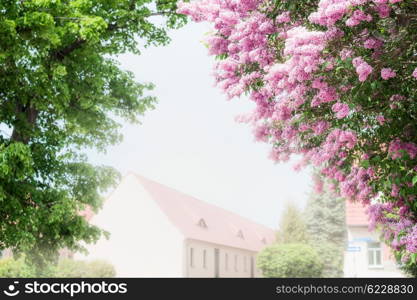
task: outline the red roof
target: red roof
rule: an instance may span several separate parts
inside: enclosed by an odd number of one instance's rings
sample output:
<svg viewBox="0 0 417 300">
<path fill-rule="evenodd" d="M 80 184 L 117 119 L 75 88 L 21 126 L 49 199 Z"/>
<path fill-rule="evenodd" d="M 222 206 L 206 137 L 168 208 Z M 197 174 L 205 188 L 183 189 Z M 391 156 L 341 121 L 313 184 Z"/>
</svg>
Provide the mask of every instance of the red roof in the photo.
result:
<svg viewBox="0 0 417 300">
<path fill-rule="evenodd" d="M 140 183 L 164 212 L 173 225 L 177 227 L 186 238 L 210 242 L 211 243 L 254 251 L 258 251 L 267 245 L 275 241 L 275 232 L 270 228 L 256 223 L 236 214 L 211 204 L 207 203 L 163 185 L 138 175 L 135 175 Z"/>
<path fill-rule="evenodd" d="M 368 216 L 365 211 L 366 211 L 366 206 L 364 206 L 360 203 L 348 201 L 346 201 L 346 224 L 352 226 L 365 226 L 369 225 Z"/>
</svg>

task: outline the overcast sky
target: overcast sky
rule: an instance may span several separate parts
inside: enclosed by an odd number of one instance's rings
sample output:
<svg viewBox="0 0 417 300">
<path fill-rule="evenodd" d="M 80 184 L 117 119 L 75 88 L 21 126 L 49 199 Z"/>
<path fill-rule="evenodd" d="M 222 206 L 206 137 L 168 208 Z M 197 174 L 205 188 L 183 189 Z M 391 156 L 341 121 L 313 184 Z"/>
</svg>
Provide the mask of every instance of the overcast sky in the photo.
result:
<svg viewBox="0 0 417 300">
<path fill-rule="evenodd" d="M 292 168 L 294 162 L 283 164 L 275 164 L 268 159 L 269 145 L 254 142 L 252 130 L 248 125 L 236 123 L 234 119 L 236 115 L 251 111 L 253 104 L 246 99 L 236 99 L 228 101 L 218 88 L 214 87 L 214 80 L 211 76 L 213 61 L 207 54 L 207 50 L 201 42 L 210 28 L 205 24 L 190 23 L 186 27 L 171 33 L 172 41 L 167 47 L 145 49 L 141 56 L 127 55 L 120 56 L 121 68 L 131 70 L 139 81 L 149 81 L 157 85 L 153 93 L 159 99 L 155 110 L 146 112 L 141 125 L 125 125 L 122 130 L 125 139 L 121 144 L 110 148 L 107 154 L 90 154 L 92 163 L 111 165 L 123 174 L 132 171 L 205 201 L 212 203 L 268 226 L 276 228 L 281 210 L 286 201 L 296 202 L 302 207 L 306 201 L 311 185 L 310 171 L 295 172 Z"/>
</svg>

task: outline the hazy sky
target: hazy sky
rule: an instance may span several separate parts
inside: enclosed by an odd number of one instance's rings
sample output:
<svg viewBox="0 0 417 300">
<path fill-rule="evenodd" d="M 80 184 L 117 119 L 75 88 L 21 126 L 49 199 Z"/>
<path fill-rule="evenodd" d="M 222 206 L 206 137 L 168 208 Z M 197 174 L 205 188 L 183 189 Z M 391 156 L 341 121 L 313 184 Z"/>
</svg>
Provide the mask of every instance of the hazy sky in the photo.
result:
<svg viewBox="0 0 417 300">
<path fill-rule="evenodd" d="M 236 99 L 228 101 L 218 88 L 214 87 L 214 80 L 211 76 L 213 61 L 207 54 L 207 50 L 201 42 L 210 29 L 208 25 L 192 23 L 171 34 L 172 42 L 166 47 L 144 49 L 142 56 L 124 55 L 119 58 L 123 68 L 133 71 L 138 81 L 149 81 L 157 85 L 153 93 L 159 99 L 155 109 L 147 112 L 143 119 L 143 125 L 131 125 L 127 124 L 123 127 L 124 141 L 118 146 L 109 148 L 108 153 L 104 155 L 90 154 L 92 163 L 111 165 L 124 174 L 132 171 L 203 200 L 217 205 L 268 226 L 275 228 L 284 203 L 289 200 L 304 205 L 311 185 L 309 171 L 294 172 L 292 168 L 294 162 L 286 164 L 275 164 L 268 159 L 269 145 L 254 142 L 250 126 L 234 122 L 235 115 L 251 111 L 253 104 L 245 99 Z"/>
</svg>

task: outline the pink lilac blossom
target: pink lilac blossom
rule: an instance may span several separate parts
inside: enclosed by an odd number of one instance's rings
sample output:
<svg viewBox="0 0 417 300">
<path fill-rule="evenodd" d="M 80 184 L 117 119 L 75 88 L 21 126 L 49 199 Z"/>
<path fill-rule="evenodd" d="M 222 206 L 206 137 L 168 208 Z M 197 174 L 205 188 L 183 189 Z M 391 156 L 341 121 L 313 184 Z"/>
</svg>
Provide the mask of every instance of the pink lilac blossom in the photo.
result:
<svg viewBox="0 0 417 300">
<path fill-rule="evenodd" d="M 388 80 L 388 79 L 396 77 L 396 72 L 394 71 L 390 68 L 383 68 L 381 71 L 381 76 L 384 80 Z"/>
<path fill-rule="evenodd" d="M 290 12 L 286 11 L 287 12 L 284 12 L 277 16 L 276 21 L 276 22 L 281 23 L 286 23 L 290 22 L 291 18 L 290 17 Z"/>
<path fill-rule="evenodd" d="M 344 49 L 340 52 L 340 56 L 342 60 L 346 60 L 348 58 L 352 57 L 353 51 L 354 50 L 348 49 Z"/>
<path fill-rule="evenodd" d="M 378 49 L 383 46 L 383 42 L 375 38 L 369 38 L 365 40 L 364 44 L 364 48 L 371 49 Z"/>
<path fill-rule="evenodd" d="M 406 246 L 406 250 L 411 253 L 417 253 L 417 225 L 415 225 L 408 231 L 410 232 L 406 235 L 405 242 Z"/>
<path fill-rule="evenodd" d="M 388 153 L 389 153 L 391 158 L 395 160 L 396 159 L 403 157 L 403 153 L 407 153 L 411 159 L 415 158 L 417 154 L 417 145 L 411 142 L 403 142 L 399 139 L 398 138 L 394 140 L 389 144 Z"/>
<path fill-rule="evenodd" d="M 417 68 L 413 71 L 412 76 L 417 79 Z"/>
<path fill-rule="evenodd" d="M 359 81 L 363 82 L 364 81 L 368 78 L 368 76 L 372 73 L 373 69 L 369 64 L 362 59 L 362 57 L 355 57 L 352 62 L 354 67 L 356 68 L 356 71 L 359 76 Z"/>
<path fill-rule="evenodd" d="M 410 254 L 417 253 L 417 226 L 413 220 L 408 209 L 402 209 L 406 206 L 399 202 L 397 203 L 392 203 L 374 204 L 369 206 L 367 212 L 369 216 L 370 223 L 369 228 L 373 231 L 377 225 L 380 227 L 384 233 L 384 237 L 387 241 L 391 241 L 391 247 L 397 251 L 402 249 L 406 250 L 401 261 L 406 264 L 410 258 Z"/>
<path fill-rule="evenodd" d="M 392 186 L 391 196 L 396 197 L 398 197 L 400 188 L 399 187 L 398 185 L 394 184 Z"/>
<path fill-rule="evenodd" d="M 379 17 L 381 18 L 385 18 L 389 17 L 391 11 L 391 7 L 385 3 L 388 1 L 380 3 L 373 1 L 376 3 L 377 3 L 376 8 L 375 8 L 378 13 Z"/>
<path fill-rule="evenodd" d="M 341 103 L 337 102 L 339 103 L 335 103 L 332 107 L 333 112 L 335 112 L 338 119 L 341 119 L 345 117 L 349 114 L 349 107 L 347 104 Z"/>
<path fill-rule="evenodd" d="M 365 21 L 369 22 L 372 21 L 372 17 L 370 14 L 366 14 L 361 10 L 357 9 L 359 10 L 355 10 L 349 19 L 347 19 L 346 24 L 347 26 L 352 27 L 359 25 L 361 22 Z"/>
<path fill-rule="evenodd" d="M 259 125 L 254 128 L 254 132 L 255 140 L 258 141 L 268 142 L 269 132 L 269 126 L 266 124 L 261 124 L 263 125 Z"/>
<path fill-rule="evenodd" d="M 351 7 L 355 5 L 360 5 L 364 4 L 368 2 L 368 0 L 320 0 L 318 4 L 318 9 L 309 16 L 309 21 L 313 23 L 329 27 L 331 27 L 335 25 L 337 21 L 341 20 L 345 15 L 349 14 Z M 355 11 L 352 17 L 352 24 L 358 22 L 371 19 L 370 15 L 363 15 Z"/>
<path fill-rule="evenodd" d="M 323 193 L 324 183 L 322 179 L 318 176 L 313 176 L 314 188 L 315 193 L 319 194 Z"/>
<path fill-rule="evenodd" d="M 313 131 L 315 135 L 320 135 L 324 133 L 330 126 L 328 122 L 321 120 L 323 121 L 319 121 L 313 125 Z"/>
<path fill-rule="evenodd" d="M 214 22 L 215 28 L 222 36 L 214 37 L 209 41 L 211 54 L 230 54 L 229 58 L 217 65 L 216 76 L 217 84 L 231 97 L 239 96 L 256 80 L 265 80 L 267 85 L 262 89 L 251 93 L 251 99 L 258 104 L 252 121 L 268 118 L 284 123 L 280 134 L 274 133 L 272 142 L 286 137 L 286 146 L 277 148 L 273 152 L 277 158 L 280 152 L 286 157 L 297 143 L 297 130 L 304 133 L 308 127 L 306 123 L 298 129 L 291 126 L 293 112 L 305 102 L 306 82 L 312 80 L 312 87 L 316 92 L 310 104 L 313 108 L 339 99 L 336 89 L 321 78 L 314 78 L 314 74 L 322 63 L 327 62 L 326 70 L 332 69 L 332 59 L 321 59 L 322 52 L 328 40 L 343 37 L 343 31 L 331 26 L 348 14 L 353 22 L 372 21 L 371 16 L 357 9 L 351 13 L 350 7 L 366 4 L 367 0 L 336 1 L 330 0 L 320 0 L 317 13 L 310 16 L 311 20 L 317 17 L 314 22 L 320 24 L 329 26 L 329 32 L 314 32 L 300 26 L 274 28 L 271 21 L 262 14 L 256 12 L 256 7 L 263 1 L 225 0 L 204 0 L 197 3 L 180 5 L 179 11 L 191 15 L 198 21 L 204 20 Z M 321 155 L 326 158 L 335 157 L 342 146 L 344 139 L 348 148 L 354 146 L 356 138 L 353 133 L 346 133 L 346 131 L 333 131 L 328 134 L 326 142 L 321 145 L 322 151 L 315 149 L 309 151 L 299 150 L 313 159 Z M 277 32 L 286 44 L 282 53 L 288 57 L 286 61 L 274 64 L 273 53 L 269 50 L 266 36 Z M 360 81 L 366 81 L 373 68 L 360 57 L 353 60 Z M 261 73 L 237 76 L 241 66 L 254 62 L 259 63 L 266 73 L 263 79 Z M 332 106 L 337 118 L 342 118 L 348 115 L 349 109 L 346 104 L 338 103 Z M 310 126 L 316 136 L 326 132 L 330 124 L 324 120 Z M 382 46 L 379 40 L 371 38 L 364 42 L 367 48 L 375 49 Z M 290 12 L 283 12 L 278 16 L 277 23 L 290 23 Z M 266 140 L 266 129 L 258 126 L 254 135 L 261 140 Z M 285 96 L 279 106 L 267 100 L 281 94 Z M 352 51 L 347 48 L 341 58 L 352 57 Z M 339 88 L 343 92 L 349 91 L 349 86 Z M 383 1 L 376 1 L 379 6 L 386 3 Z M 344 161 L 337 161 L 340 166 Z"/>
<path fill-rule="evenodd" d="M 380 125 L 383 125 L 385 122 L 385 117 L 382 115 L 378 115 L 376 118 L 376 119 Z"/>
<path fill-rule="evenodd" d="M 390 101 L 394 103 L 396 102 L 400 102 L 406 100 L 406 97 L 402 96 L 404 95 L 395 94 L 390 97 Z"/>
</svg>

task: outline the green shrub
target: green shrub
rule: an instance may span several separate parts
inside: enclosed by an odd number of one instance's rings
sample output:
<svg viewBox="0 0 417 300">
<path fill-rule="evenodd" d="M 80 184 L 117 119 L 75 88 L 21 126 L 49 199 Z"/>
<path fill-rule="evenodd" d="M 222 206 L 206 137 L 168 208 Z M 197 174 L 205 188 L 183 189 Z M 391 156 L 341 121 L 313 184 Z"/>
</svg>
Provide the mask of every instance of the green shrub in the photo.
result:
<svg viewBox="0 0 417 300">
<path fill-rule="evenodd" d="M 107 278 L 116 276 L 115 268 L 110 263 L 101 260 L 89 261 L 84 261 L 68 259 L 63 259 L 59 260 L 58 264 L 52 264 L 48 265 L 41 270 L 37 270 L 26 262 L 24 256 L 18 259 L 10 258 L 0 259 L 0 278 L 13 278 L 36 277 L 47 277 L 70 278 Z"/>
<path fill-rule="evenodd" d="M 101 278 L 106 277 L 113 277 L 116 275 L 115 268 L 109 263 L 105 261 L 100 260 L 90 261 L 84 261 L 68 259 L 61 259 L 55 268 L 55 271 L 53 277 L 68 278 L 80 278 L 97 277 Z"/>
<path fill-rule="evenodd" d="M 90 262 L 87 266 L 89 276 L 92 277 L 102 278 L 109 277 L 115 277 L 116 273 L 115 269 L 113 265 L 105 261 L 99 260 L 95 260 Z"/>
<path fill-rule="evenodd" d="M 265 248 L 258 254 L 257 261 L 257 266 L 262 272 L 264 277 L 277 278 L 304 278 L 321 277 L 323 269 L 323 264 L 316 250 L 312 247 L 306 244 L 275 244 Z"/>
<path fill-rule="evenodd" d="M 52 276 L 54 277 L 69 278 L 83 278 L 88 277 L 87 269 L 86 266 L 86 262 L 69 259 L 61 259 L 57 265 L 55 266 L 54 271 Z"/>
<path fill-rule="evenodd" d="M 344 248 L 332 242 L 322 242 L 324 243 L 314 245 L 314 248 L 317 252 L 323 263 L 323 270 L 322 277 L 329 278 L 338 278 L 343 277 L 344 252 Z"/>
<path fill-rule="evenodd" d="M 24 257 L 18 258 L 20 259 L 16 259 L 9 257 L 11 258 L 8 258 L 0 259 L 0 278 L 16 278 L 31 277 L 35 277 L 36 273 L 34 268 L 25 263 L 25 261 Z"/>
</svg>

